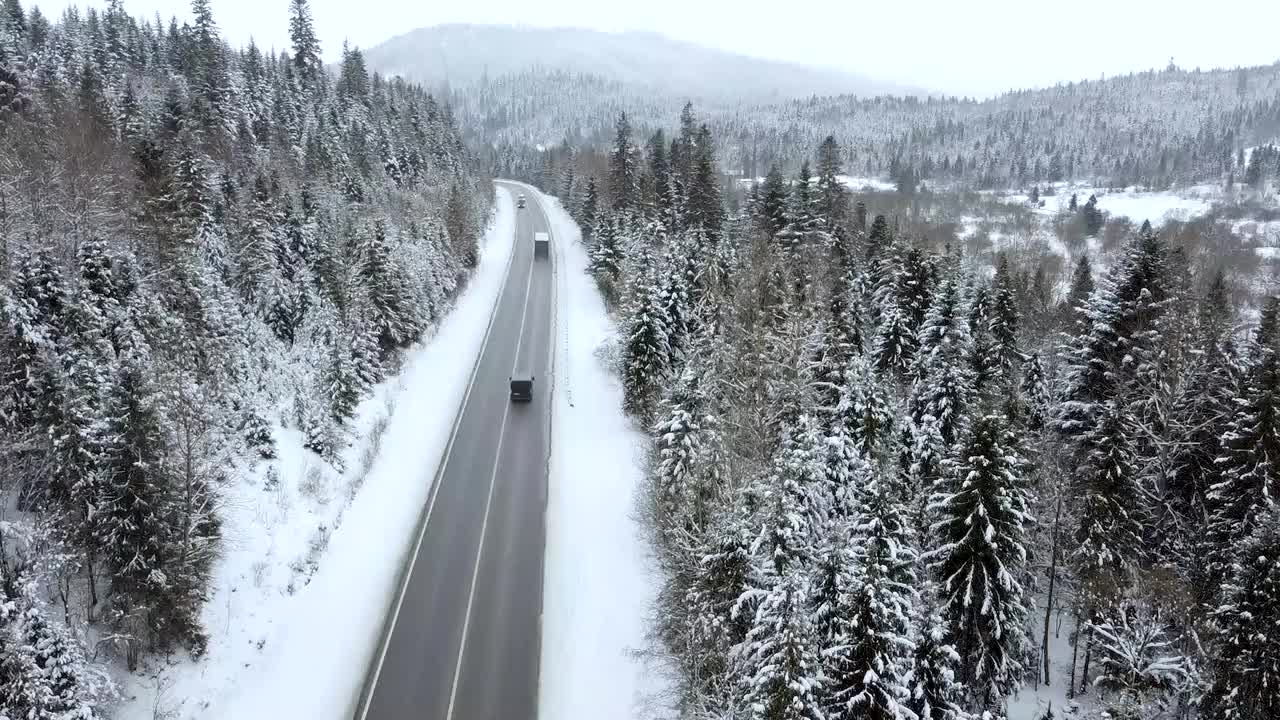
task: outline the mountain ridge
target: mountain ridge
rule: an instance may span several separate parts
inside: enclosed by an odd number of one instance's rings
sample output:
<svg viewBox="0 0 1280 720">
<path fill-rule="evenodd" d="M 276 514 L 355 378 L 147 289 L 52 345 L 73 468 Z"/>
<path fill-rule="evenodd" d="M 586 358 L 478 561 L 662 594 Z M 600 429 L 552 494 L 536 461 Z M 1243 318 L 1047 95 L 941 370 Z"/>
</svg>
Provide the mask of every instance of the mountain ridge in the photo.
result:
<svg viewBox="0 0 1280 720">
<path fill-rule="evenodd" d="M 693 99 L 765 102 L 825 95 L 928 95 L 925 91 L 837 69 L 755 57 L 743 53 L 717 49 L 682 40 L 649 30 L 604 31 L 573 27 L 452 23 L 413 29 L 363 51 L 370 66 L 383 73 L 398 75 L 431 86 L 468 85 L 535 67 L 596 75 L 668 95 Z"/>
</svg>

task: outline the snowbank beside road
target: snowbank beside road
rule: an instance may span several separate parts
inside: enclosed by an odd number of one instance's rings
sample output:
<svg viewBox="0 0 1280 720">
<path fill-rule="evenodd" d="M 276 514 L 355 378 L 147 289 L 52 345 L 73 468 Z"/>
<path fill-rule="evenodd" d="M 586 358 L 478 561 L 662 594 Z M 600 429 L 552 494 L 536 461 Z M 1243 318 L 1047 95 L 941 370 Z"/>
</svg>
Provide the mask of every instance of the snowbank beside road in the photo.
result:
<svg viewBox="0 0 1280 720">
<path fill-rule="evenodd" d="M 587 258 L 577 226 L 554 198 L 536 194 L 549 219 L 555 256 L 556 308 L 554 322 L 556 350 L 552 426 L 552 456 L 549 482 L 539 717 L 557 720 L 624 720 L 641 716 L 645 699 L 655 691 L 652 678 L 634 652 L 645 647 L 646 619 L 658 582 L 649 566 L 635 513 L 635 496 L 642 478 L 645 437 L 624 414 L 621 384 L 595 352 L 615 334 L 599 292 L 586 272 Z"/>
<path fill-rule="evenodd" d="M 118 717 L 129 720 L 158 717 L 238 720 L 253 718 L 349 719 L 381 636 L 385 615 L 394 596 L 429 492 L 507 272 L 514 241 L 514 204 L 508 192 L 498 189 L 495 214 L 485 235 L 479 268 L 433 336 L 408 352 L 400 373 L 378 386 L 359 408 L 353 424 L 358 438 L 346 454 L 346 473 L 337 473 L 301 447 L 302 437 L 295 431 L 278 432 L 279 459 L 258 466 L 260 476 L 274 466 L 279 482 L 265 491 L 262 477 L 250 478 L 231 490 L 222 511 L 226 549 L 215 572 L 212 596 L 203 615 L 211 640 L 205 659 L 166 665 L 146 676 L 131 676 Z"/>
</svg>

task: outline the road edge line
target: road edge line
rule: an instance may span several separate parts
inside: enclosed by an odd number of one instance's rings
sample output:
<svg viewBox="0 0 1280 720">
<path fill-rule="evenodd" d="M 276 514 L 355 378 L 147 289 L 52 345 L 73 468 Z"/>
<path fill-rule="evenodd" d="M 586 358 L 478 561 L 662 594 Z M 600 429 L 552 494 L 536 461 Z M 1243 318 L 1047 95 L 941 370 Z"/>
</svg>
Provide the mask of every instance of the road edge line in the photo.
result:
<svg viewBox="0 0 1280 720">
<path fill-rule="evenodd" d="M 367 670 L 354 708 L 350 715 L 355 720 L 366 720 L 373 695 L 388 649 L 389 645 L 425 533 L 426 528 L 439 490 L 441 476 L 446 466 L 459 429 L 461 418 L 466 407 L 504 294 L 510 277 L 510 272 L 515 259 L 518 230 L 518 225 L 511 238 L 512 249 L 503 272 L 503 282 L 493 302 L 481 347 L 473 363 L 462 399 L 455 411 L 449 439 L 433 476 L 431 494 L 418 522 L 415 541 L 406 562 L 402 563 L 402 568 L 397 583 L 396 600 L 383 622 L 376 658 L 371 669 Z M 513 223 L 519 220 L 512 200 Z"/>
</svg>

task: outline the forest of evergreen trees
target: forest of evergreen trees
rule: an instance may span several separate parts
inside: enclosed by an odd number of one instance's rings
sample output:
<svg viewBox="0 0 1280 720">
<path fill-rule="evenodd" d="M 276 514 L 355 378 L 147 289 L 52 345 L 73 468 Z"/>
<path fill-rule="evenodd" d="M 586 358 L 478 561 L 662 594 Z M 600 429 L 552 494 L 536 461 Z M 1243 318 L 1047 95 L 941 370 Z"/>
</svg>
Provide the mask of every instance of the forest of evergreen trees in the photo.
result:
<svg viewBox="0 0 1280 720">
<path fill-rule="evenodd" d="M 653 629 L 678 679 L 674 701 L 681 718 L 950 720 L 1003 717 L 1004 698 L 1020 687 L 1055 684 L 1117 719 L 1200 718 L 1239 720 L 1280 717 L 1280 423 L 1280 301 L 1234 308 L 1229 287 L 1208 257 L 1193 257 L 1145 224 L 1096 277 L 1089 256 L 1079 257 L 1068 289 L 1058 292 L 1035 266 L 1017 267 L 1000 255 L 993 266 L 895 231 L 896 222 L 852 199 L 837 180 L 845 153 L 828 137 L 789 183 L 776 171 L 730 214 L 719 189 L 715 137 L 686 106 L 677 135 L 636 142 L 627 116 L 618 118 L 612 152 L 573 151 L 547 189 L 560 195 L 583 228 L 594 276 L 621 324 L 618 355 L 628 411 L 649 430 L 654 441 L 643 507 L 663 577 Z M 1051 666 L 1046 650 L 1064 616 L 1073 649 L 1070 676 Z"/>
<path fill-rule="evenodd" d="M 220 36 L 208 0 L 193 0 L 191 24 L 131 17 L 113 0 L 105 11 L 69 9 L 57 20 L 8 0 L 0 4 L 0 689 L 0 718 L 99 718 L 113 690 L 102 665 L 117 662 L 133 671 L 151 653 L 203 653 L 208 637 L 199 617 L 221 543 L 220 496 L 257 459 L 275 456 L 277 428 L 300 430 L 308 450 L 338 464 L 356 404 L 445 313 L 477 260 L 477 243 L 491 204 L 492 187 L 464 146 L 449 109 L 418 87 L 369 74 L 359 50 L 346 48 L 336 73 L 325 68 L 306 0 L 290 0 L 290 53 L 231 48 Z"/>
<path fill-rule="evenodd" d="M 707 104 L 705 120 L 719 141 L 722 171 L 733 177 L 759 178 L 774 164 L 792 173 L 829 134 L 840 143 L 844 171 L 854 176 L 888 176 L 905 187 L 951 185 L 986 188 L 1024 188 L 1032 184 L 1066 181 L 1122 187 L 1136 184 L 1160 188 L 1198 182 L 1219 182 L 1229 173 L 1241 180 L 1244 148 L 1272 141 L 1280 130 L 1280 64 L 1239 70 L 1187 71 L 1175 67 L 1036 90 L 1016 91 L 991 99 L 838 96 L 806 98 L 766 105 Z M 601 77 L 535 69 L 452 88 L 451 96 L 469 140 L 488 150 L 490 170 L 496 174 L 531 178 L 540 170 L 538 146 L 550 146 L 565 138 L 575 147 L 606 148 L 612 139 L 611 119 L 623 110 L 644 134 L 677 123 L 674 110 L 682 100 Z"/>
</svg>

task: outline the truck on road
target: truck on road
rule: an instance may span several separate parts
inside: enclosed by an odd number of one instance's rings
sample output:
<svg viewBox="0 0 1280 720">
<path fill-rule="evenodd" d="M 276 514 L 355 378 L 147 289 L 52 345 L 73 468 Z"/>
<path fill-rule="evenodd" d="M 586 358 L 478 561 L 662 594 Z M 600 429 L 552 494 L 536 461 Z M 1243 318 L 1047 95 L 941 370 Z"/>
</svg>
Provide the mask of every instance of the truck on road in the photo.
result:
<svg viewBox="0 0 1280 720">
<path fill-rule="evenodd" d="M 532 400 L 532 389 L 534 377 L 532 375 L 520 374 L 509 377 L 510 389 L 510 399 L 514 402 L 528 402 Z"/>
<path fill-rule="evenodd" d="M 547 258 L 549 255 L 549 234 L 545 232 L 534 232 L 534 255 L 535 259 L 540 258 Z"/>
</svg>

